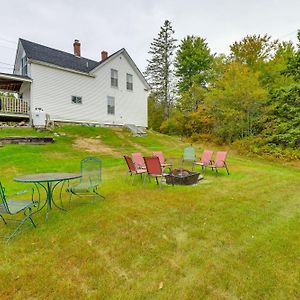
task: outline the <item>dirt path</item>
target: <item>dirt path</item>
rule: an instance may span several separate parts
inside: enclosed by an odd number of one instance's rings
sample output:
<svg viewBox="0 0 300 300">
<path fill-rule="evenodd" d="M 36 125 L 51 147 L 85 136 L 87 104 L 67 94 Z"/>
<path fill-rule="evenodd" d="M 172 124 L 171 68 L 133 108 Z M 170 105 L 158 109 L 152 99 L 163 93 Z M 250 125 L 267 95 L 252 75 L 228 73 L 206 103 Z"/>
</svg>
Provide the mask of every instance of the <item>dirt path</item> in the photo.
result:
<svg viewBox="0 0 300 300">
<path fill-rule="evenodd" d="M 99 139 L 89 138 L 76 138 L 73 144 L 74 149 L 84 150 L 88 152 L 95 153 L 100 153 L 102 154 L 111 155 L 115 157 L 119 157 L 122 153 L 116 150 L 117 149 L 112 148 L 105 144 Z"/>
<path fill-rule="evenodd" d="M 123 132 L 117 131 L 115 131 L 116 135 L 121 139 L 123 140 L 128 144 L 134 147 L 138 150 L 142 152 L 149 152 L 149 149 L 145 147 L 131 141 L 126 138 L 122 133 Z"/>
</svg>

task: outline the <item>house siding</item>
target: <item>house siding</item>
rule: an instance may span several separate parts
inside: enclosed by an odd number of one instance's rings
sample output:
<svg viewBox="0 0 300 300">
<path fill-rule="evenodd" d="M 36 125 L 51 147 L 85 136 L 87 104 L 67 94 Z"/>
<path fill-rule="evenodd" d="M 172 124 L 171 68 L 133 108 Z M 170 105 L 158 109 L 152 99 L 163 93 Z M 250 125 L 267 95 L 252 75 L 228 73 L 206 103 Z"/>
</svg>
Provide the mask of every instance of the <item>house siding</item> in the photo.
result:
<svg viewBox="0 0 300 300">
<path fill-rule="evenodd" d="M 21 61 L 23 57 L 25 54 L 24 49 L 21 43 L 19 43 L 16 55 L 16 58 L 14 68 L 13 74 L 19 75 L 23 75 L 21 73 Z M 29 62 L 27 62 L 27 76 L 30 77 L 31 77 L 31 70 L 30 66 L 31 66 Z"/>
<path fill-rule="evenodd" d="M 144 84 L 140 79 L 123 54 L 120 54 L 96 70 L 92 77 L 60 69 L 50 67 L 31 62 L 31 76 L 33 79 L 31 86 L 31 109 L 38 107 L 44 109 L 45 112 L 49 114 L 51 119 L 57 121 L 92 122 L 90 123 L 125 125 L 126 124 L 132 124 L 147 127 L 147 100 L 148 92 L 146 92 Z M 118 69 L 118 88 L 114 88 L 110 86 L 110 69 Z M 107 96 L 115 97 L 115 115 L 111 115 L 107 114 Z M 133 91 L 128 91 L 126 87 L 126 73 L 133 74 Z M 82 104 L 74 104 L 70 101 L 72 96 L 78 96 L 82 97 Z"/>
<path fill-rule="evenodd" d="M 23 94 L 23 99 L 27 101 L 31 100 L 30 99 L 30 86 L 31 84 L 27 82 L 25 82 L 21 85 L 20 92 L 21 93 Z M 30 105 L 30 102 L 29 103 Z"/>
</svg>

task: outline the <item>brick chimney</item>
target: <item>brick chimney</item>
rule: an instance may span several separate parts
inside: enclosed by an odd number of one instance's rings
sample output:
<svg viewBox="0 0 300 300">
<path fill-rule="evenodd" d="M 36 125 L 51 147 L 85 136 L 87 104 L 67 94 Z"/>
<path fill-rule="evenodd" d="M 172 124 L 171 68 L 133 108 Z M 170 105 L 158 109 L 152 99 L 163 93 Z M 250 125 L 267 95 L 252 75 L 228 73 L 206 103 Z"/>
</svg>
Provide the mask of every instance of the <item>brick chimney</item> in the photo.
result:
<svg viewBox="0 0 300 300">
<path fill-rule="evenodd" d="M 81 45 L 79 41 L 80 40 L 75 39 L 73 44 L 74 50 L 74 55 L 79 57 L 81 56 L 81 52 L 80 45 Z"/>
<path fill-rule="evenodd" d="M 108 52 L 106 51 L 102 51 L 101 54 L 101 59 L 102 61 L 106 59 L 107 59 L 108 55 Z"/>
</svg>

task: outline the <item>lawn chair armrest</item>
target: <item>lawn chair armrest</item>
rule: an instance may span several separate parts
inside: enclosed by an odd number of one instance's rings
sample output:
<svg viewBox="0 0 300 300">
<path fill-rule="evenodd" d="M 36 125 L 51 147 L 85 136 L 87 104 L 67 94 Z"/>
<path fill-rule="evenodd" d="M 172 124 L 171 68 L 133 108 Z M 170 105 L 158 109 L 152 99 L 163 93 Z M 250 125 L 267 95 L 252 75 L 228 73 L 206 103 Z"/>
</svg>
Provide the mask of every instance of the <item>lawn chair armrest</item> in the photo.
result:
<svg viewBox="0 0 300 300">
<path fill-rule="evenodd" d="M 172 167 L 170 166 L 166 166 L 162 167 L 162 173 L 167 174 L 171 173 L 172 171 Z M 166 169 L 169 169 L 169 172 L 166 172 Z"/>
<path fill-rule="evenodd" d="M 6 195 L 8 198 L 21 196 L 26 194 L 31 193 L 31 200 L 34 204 L 35 203 L 38 201 L 34 201 L 34 188 L 30 188 L 32 189 L 28 189 L 22 190 L 12 194 L 8 194 Z"/>
<path fill-rule="evenodd" d="M 33 188 L 31 189 L 22 190 L 12 194 L 7 194 L 7 196 L 16 196 L 23 195 L 30 192 L 33 194 L 34 193 L 34 189 Z"/>
</svg>

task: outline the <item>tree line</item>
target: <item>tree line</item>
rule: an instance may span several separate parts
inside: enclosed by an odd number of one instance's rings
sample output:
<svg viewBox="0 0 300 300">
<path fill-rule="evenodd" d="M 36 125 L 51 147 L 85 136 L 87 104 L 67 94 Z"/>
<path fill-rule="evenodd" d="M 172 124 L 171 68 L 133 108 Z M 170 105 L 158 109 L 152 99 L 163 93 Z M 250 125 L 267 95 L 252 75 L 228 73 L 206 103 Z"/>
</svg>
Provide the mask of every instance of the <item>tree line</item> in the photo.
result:
<svg viewBox="0 0 300 300">
<path fill-rule="evenodd" d="M 168 134 L 187 136 L 194 140 L 206 142 L 231 143 L 243 150 L 285 157 L 300 158 L 300 29 L 297 34 L 298 42 L 296 46 L 290 41 L 278 41 L 267 34 L 261 35 L 249 35 L 231 45 L 229 55 L 212 53 L 205 38 L 189 35 L 183 38 L 178 45 L 174 36 L 175 32 L 170 21 L 166 20 L 160 30 L 158 36 L 154 38 L 150 46 L 148 64 L 144 74 L 152 89 L 148 101 L 149 128 Z"/>
</svg>

